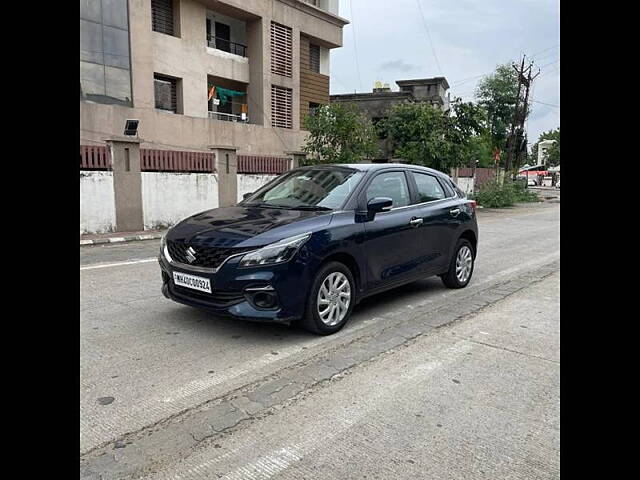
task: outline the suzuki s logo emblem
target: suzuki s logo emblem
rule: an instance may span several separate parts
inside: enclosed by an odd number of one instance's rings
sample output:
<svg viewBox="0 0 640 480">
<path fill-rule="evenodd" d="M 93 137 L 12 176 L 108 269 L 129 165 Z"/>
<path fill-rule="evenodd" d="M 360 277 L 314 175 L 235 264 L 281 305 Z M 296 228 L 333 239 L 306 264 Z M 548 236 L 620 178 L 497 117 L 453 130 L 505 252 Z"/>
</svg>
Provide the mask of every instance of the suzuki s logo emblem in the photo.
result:
<svg viewBox="0 0 640 480">
<path fill-rule="evenodd" d="M 191 247 L 189 247 L 186 251 L 185 255 L 189 263 L 193 263 L 196 259 L 196 251 Z"/>
</svg>

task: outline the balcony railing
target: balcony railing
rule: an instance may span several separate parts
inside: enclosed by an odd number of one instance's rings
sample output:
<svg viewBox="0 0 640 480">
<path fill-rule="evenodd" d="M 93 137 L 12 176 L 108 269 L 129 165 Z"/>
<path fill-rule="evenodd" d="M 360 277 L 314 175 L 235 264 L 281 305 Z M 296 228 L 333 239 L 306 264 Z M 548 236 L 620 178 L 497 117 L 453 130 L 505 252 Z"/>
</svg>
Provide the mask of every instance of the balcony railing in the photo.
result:
<svg viewBox="0 0 640 480">
<path fill-rule="evenodd" d="M 248 119 L 247 115 L 243 120 L 241 115 L 221 112 L 208 111 L 209 118 L 218 120 L 236 122 L 244 123 L 248 123 Z"/>
<path fill-rule="evenodd" d="M 209 35 L 207 38 L 208 46 L 212 48 L 227 52 L 244 57 L 246 57 L 246 52 L 247 46 L 239 43 L 233 42 L 229 40 Z"/>
</svg>

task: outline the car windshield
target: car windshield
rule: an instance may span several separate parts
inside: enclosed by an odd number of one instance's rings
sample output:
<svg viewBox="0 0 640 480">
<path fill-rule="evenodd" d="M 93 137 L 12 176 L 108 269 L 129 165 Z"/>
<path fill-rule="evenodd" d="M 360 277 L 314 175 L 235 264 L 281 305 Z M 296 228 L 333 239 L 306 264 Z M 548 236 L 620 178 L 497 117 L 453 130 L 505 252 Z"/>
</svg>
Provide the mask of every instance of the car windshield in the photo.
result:
<svg viewBox="0 0 640 480">
<path fill-rule="evenodd" d="M 274 184 L 263 190 L 260 190 L 245 200 L 242 205 L 273 207 L 293 209 L 330 210 L 341 207 L 363 176 L 365 172 L 344 168 L 319 168 L 293 171 L 283 176 Z"/>
</svg>

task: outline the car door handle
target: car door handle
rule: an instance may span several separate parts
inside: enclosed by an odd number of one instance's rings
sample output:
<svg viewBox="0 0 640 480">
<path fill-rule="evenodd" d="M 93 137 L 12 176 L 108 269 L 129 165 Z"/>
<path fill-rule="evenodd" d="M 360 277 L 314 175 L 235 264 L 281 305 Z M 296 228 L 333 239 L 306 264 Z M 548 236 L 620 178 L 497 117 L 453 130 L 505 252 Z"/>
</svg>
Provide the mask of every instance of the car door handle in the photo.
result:
<svg viewBox="0 0 640 480">
<path fill-rule="evenodd" d="M 409 223 L 411 226 L 416 227 L 422 224 L 423 223 L 423 219 L 421 218 L 412 218 Z"/>
<path fill-rule="evenodd" d="M 450 210 L 450 214 L 455 217 L 456 216 L 461 212 L 460 208 L 457 208 Z"/>
</svg>

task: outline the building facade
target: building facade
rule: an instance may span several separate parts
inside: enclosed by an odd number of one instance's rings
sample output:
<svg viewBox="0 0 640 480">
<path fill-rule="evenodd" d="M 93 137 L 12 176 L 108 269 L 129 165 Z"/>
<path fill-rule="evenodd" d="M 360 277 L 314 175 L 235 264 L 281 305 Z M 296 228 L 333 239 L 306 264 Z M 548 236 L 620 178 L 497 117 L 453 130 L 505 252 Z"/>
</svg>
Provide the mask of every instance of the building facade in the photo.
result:
<svg viewBox="0 0 640 480">
<path fill-rule="evenodd" d="M 102 145 L 108 137 L 122 135 L 126 119 L 139 119 L 138 134 L 142 148 L 207 151 L 211 145 L 234 146 L 239 154 L 274 156 L 301 149 L 307 134 L 301 127 L 304 117 L 315 105 L 329 102 L 330 49 L 342 46 L 342 30 L 347 21 L 338 16 L 338 0 L 80 0 L 80 143 L 84 145 Z"/>
<path fill-rule="evenodd" d="M 553 140 L 543 140 L 538 143 L 538 150 L 537 165 L 539 166 L 547 164 L 547 152 L 553 145 L 557 141 Z"/>
<path fill-rule="evenodd" d="M 448 93 L 449 85 L 445 77 L 437 77 L 425 79 L 403 80 L 396 81 L 400 91 L 392 91 L 389 86 L 376 85 L 372 92 L 364 93 L 330 95 L 330 103 L 352 103 L 371 120 L 374 125 L 379 121 L 387 118 L 392 107 L 402 102 L 427 102 L 436 107 L 440 108 L 445 112 L 450 109 L 450 102 Z M 384 159 L 390 159 L 390 145 L 387 138 L 382 137 L 379 139 L 380 145 L 380 150 Z"/>
</svg>

